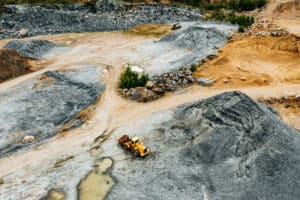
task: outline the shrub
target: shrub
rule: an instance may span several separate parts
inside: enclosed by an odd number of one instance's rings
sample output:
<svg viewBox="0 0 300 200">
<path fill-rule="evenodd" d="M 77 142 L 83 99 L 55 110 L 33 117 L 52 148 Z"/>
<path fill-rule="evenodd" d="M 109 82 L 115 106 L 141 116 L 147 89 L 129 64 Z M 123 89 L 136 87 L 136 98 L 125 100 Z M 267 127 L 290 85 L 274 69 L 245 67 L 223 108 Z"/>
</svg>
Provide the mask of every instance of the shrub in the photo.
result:
<svg viewBox="0 0 300 200">
<path fill-rule="evenodd" d="M 143 73 L 139 79 L 139 86 L 145 86 L 146 84 L 149 80 L 149 75 L 145 73 Z"/>
<path fill-rule="evenodd" d="M 190 67 L 190 69 L 192 72 L 196 71 L 197 67 L 197 65 L 196 64 L 192 64 Z"/>
<path fill-rule="evenodd" d="M 252 0 L 239 0 L 239 8 L 244 11 L 247 11 L 252 10 L 256 8 L 256 5 L 254 1 Z"/>
<path fill-rule="evenodd" d="M 229 21 L 234 24 L 238 24 L 239 26 L 246 27 L 251 26 L 254 22 L 254 17 L 242 15 L 240 16 L 235 15 L 234 13 L 230 13 L 226 18 L 227 21 Z"/>
<path fill-rule="evenodd" d="M 229 3 L 229 8 L 235 10 L 243 11 L 247 11 L 252 10 L 258 7 L 259 9 L 267 4 L 267 0 L 230 0 Z"/>
<path fill-rule="evenodd" d="M 238 30 L 240 32 L 245 32 L 245 31 L 244 27 L 240 26 Z"/>
<path fill-rule="evenodd" d="M 267 1 L 265 0 L 257 0 L 257 2 L 256 3 L 258 8 L 260 8 L 266 5 L 267 3 Z"/>
<path fill-rule="evenodd" d="M 149 78 L 148 74 L 143 73 L 140 78 L 139 75 L 137 72 L 132 71 L 129 65 L 123 73 L 122 72 L 120 77 L 119 88 L 123 89 L 126 88 L 128 88 L 127 89 L 141 86 L 145 86 Z"/>
<path fill-rule="evenodd" d="M 212 19 L 220 20 L 221 21 L 225 20 L 225 15 L 223 13 L 218 11 L 219 12 L 213 12 L 211 16 Z"/>
</svg>

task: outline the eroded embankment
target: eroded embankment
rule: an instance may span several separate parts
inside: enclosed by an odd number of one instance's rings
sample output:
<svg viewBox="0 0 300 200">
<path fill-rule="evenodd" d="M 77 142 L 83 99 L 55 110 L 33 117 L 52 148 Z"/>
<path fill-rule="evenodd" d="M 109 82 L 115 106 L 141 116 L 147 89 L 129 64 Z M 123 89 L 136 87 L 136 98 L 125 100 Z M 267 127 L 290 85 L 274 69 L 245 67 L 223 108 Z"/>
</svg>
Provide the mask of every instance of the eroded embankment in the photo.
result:
<svg viewBox="0 0 300 200">
<path fill-rule="evenodd" d="M 215 87 L 247 87 L 252 86 L 275 85 L 284 83 L 295 84 L 300 82 L 300 38 L 295 36 L 281 37 L 255 37 L 248 37 L 231 41 L 222 49 L 219 52 L 216 59 L 210 61 L 200 66 L 194 74 L 197 77 L 205 77 L 214 81 Z"/>
<path fill-rule="evenodd" d="M 16 52 L 12 50 L 8 49 L 0 49 L 0 82 L 1 82 L 21 76 L 28 73 L 32 72 L 32 66 L 28 59 L 23 57 Z"/>
<path fill-rule="evenodd" d="M 92 105 L 96 101 L 103 91 L 104 87 L 104 82 L 100 80 L 103 69 L 95 66 L 75 66 L 63 71 L 48 71 L 32 79 L 22 83 L 8 90 L 1 93 L 0 98 L 0 110 L 2 114 L 0 117 L 1 126 L 0 135 L 1 140 L 0 145 L 0 157 L 5 156 L 25 147 L 35 144 L 40 144 L 44 139 L 52 137 L 59 132 L 77 127 L 85 121 L 82 117 L 81 111 Z"/>
</svg>

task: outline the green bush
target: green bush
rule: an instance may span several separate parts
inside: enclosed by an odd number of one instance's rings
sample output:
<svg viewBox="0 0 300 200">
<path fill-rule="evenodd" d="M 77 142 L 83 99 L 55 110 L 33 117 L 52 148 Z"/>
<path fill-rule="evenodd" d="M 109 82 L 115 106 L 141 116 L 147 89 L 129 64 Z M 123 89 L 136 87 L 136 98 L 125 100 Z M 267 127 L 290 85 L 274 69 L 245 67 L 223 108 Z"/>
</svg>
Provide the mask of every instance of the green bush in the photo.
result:
<svg viewBox="0 0 300 200">
<path fill-rule="evenodd" d="M 229 2 L 229 6 L 227 6 L 231 9 L 241 11 L 245 11 L 254 10 L 256 8 L 260 8 L 266 5 L 267 4 L 267 0 L 230 0 Z"/>
<path fill-rule="evenodd" d="M 266 5 L 267 4 L 267 0 L 257 0 L 257 2 L 256 3 L 258 8 L 260 8 Z"/>
<path fill-rule="evenodd" d="M 225 16 L 222 12 L 218 11 L 216 11 L 211 14 L 211 18 L 214 19 L 222 21 L 225 20 L 226 17 Z"/>
<path fill-rule="evenodd" d="M 226 18 L 227 21 L 229 21 L 234 24 L 238 24 L 239 26 L 246 27 L 251 26 L 254 22 L 254 17 L 242 15 L 240 16 L 235 15 L 234 13 L 230 13 Z"/>
<path fill-rule="evenodd" d="M 129 65 L 123 73 L 121 73 L 119 85 L 119 88 L 123 89 L 126 88 L 128 89 L 141 86 L 145 86 L 149 78 L 148 74 L 143 73 L 140 78 L 138 73 L 131 70 Z"/>
<path fill-rule="evenodd" d="M 195 64 L 191 64 L 190 69 L 192 72 L 196 71 L 197 67 L 197 65 Z"/>
<path fill-rule="evenodd" d="M 256 8 L 256 5 L 254 1 L 252 0 L 239 0 L 239 8 L 244 11 L 248 11 L 253 10 Z"/>
<path fill-rule="evenodd" d="M 240 32 L 245 32 L 245 31 L 244 27 L 240 26 L 238 30 Z"/>
</svg>

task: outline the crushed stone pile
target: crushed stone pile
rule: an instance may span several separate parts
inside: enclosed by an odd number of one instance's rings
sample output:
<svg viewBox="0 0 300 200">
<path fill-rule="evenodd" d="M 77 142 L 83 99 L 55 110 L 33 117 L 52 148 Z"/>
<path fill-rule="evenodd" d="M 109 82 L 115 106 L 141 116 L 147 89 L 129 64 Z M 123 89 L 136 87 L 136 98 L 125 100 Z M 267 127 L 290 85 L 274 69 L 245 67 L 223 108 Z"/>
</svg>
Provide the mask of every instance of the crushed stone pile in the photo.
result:
<svg viewBox="0 0 300 200">
<path fill-rule="evenodd" d="M 0 97 L 0 111 L 2 114 L 0 118 L 1 127 L 0 132 L 0 157 L 9 155 L 17 150 L 33 145 L 41 143 L 46 139 L 51 137 L 61 131 L 71 129 L 80 126 L 84 121 L 80 119 L 79 114 L 82 110 L 87 108 L 94 103 L 101 94 L 104 89 L 105 85 L 104 81 L 98 81 L 103 69 L 93 66 L 82 66 L 60 71 L 48 71 L 32 79 L 22 83 L 11 89 L 1 92 Z"/>
<path fill-rule="evenodd" d="M 49 41 L 45 40 L 12 40 L 5 45 L 4 48 L 15 50 L 17 52 L 21 55 L 25 57 L 34 59 L 38 59 L 46 57 L 53 51 L 56 49 L 61 48 L 61 46 Z"/>
<path fill-rule="evenodd" d="M 115 138 L 104 143 L 102 156 L 110 156 L 114 161 L 112 175 L 116 180 L 116 185 L 105 199 L 132 199 L 132 195 L 138 199 L 184 199 L 215 200 L 219 199 L 226 200 L 252 200 L 256 199 L 273 200 L 285 200 L 298 199 L 300 195 L 300 137 L 299 132 L 282 122 L 275 112 L 270 108 L 253 100 L 241 92 L 227 92 L 209 99 L 182 106 L 176 109 L 154 114 L 150 117 L 134 124 L 134 125 L 121 128 L 113 134 Z M 117 139 L 123 134 L 137 134 L 147 146 L 153 151 L 146 159 L 133 159 L 131 154 L 123 151 L 116 144 Z"/>
</svg>

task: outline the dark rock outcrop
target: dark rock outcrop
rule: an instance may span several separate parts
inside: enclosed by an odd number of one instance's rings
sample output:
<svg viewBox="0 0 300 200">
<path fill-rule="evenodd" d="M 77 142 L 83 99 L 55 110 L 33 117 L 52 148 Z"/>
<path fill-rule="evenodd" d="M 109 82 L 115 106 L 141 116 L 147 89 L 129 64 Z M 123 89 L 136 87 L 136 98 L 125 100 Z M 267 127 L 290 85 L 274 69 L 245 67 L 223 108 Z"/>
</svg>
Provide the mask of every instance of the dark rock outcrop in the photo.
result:
<svg viewBox="0 0 300 200">
<path fill-rule="evenodd" d="M 49 53 L 55 49 L 61 47 L 61 46 L 49 41 L 45 40 L 12 40 L 5 45 L 4 48 L 15 50 L 17 52 L 21 55 L 28 58 L 37 59 L 42 58 Z"/>
<path fill-rule="evenodd" d="M 133 129 L 136 132 L 153 152 L 146 159 L 138 160 L 125 159 L 115 153 L 113 157 L 116 161 L 112 174 L 117 179 L 117 183 L 106 199 L 131 199 L 132 195 L 140 199 L 167 199 L 232 200 L 290 200 L 298 199 L 300 195 L 300 137 L 299 132 L 282 122 L 273 110 L 266 106 L 253 100 L 240 92 L 229 92 L 205 100 L 182 106 L 172 111 L 168 111 L 157 114 Z M 110 156 L 112 144 L 103 145 L 104 156 Z M 122 129 L 122 133 L 133 130 Z M 126 168 L 120 171 L 122 167 Z"/>
</svg>

